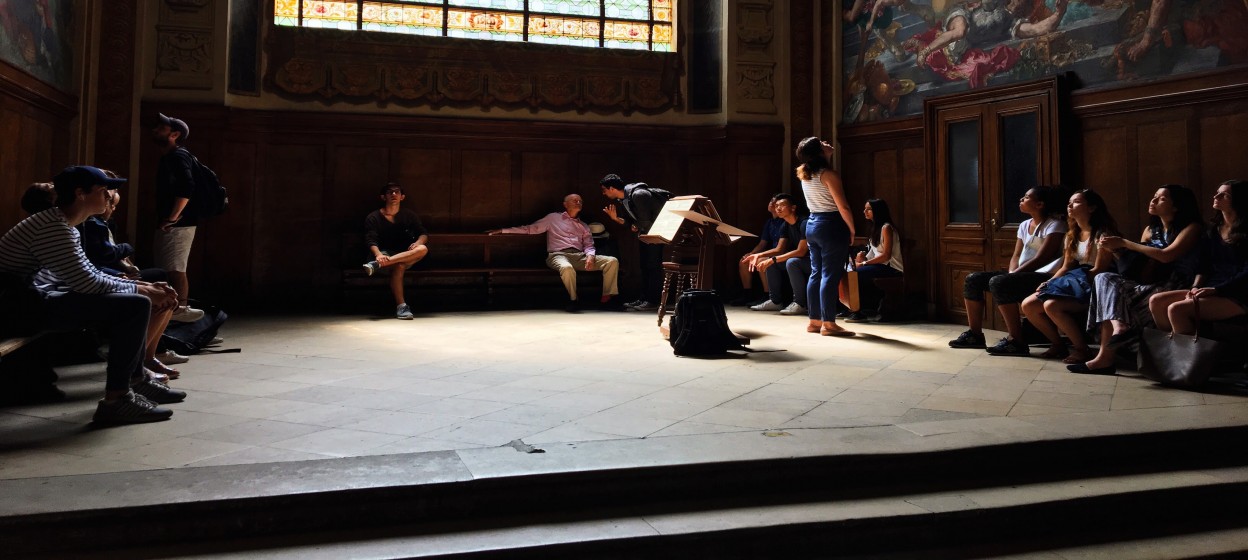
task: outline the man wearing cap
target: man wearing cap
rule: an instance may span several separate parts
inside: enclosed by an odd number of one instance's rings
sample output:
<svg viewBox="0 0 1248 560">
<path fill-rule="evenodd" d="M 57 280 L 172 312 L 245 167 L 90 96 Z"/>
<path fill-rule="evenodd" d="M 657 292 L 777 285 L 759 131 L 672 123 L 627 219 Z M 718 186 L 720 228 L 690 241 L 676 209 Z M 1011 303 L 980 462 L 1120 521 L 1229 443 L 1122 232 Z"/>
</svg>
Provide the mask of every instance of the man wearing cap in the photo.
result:
<svg viewBox="0 0 1248 560">
<path fill-rule="evenodd" d="M 548 267 L 558 272 L 570 298 L 567 308 L 569 312 L 579 311 L 576 276 L 578 270 L 588 271 L 601 270 L 603 275 L 603 286 L 600 304 L 605 306 L 610 303 L 611 298 L 618 294 L 618 260 L 614 257 L 597 255 L 592 234 L 588 226 L 578 218 L 583 208 L 583 198 L 577 194 L 568 194 L 563 201 L 565 211 L 551 213 L 529 225 L 487 231 L 490 235 L 503 234 L 530 234 L 545 233 L 548 252 L 546 263 Z"/>
<path fill-rule="evenodd" d="M 27 334 L 39 330 L 67 331 L 91 328 L 108 334 L 110 347 L 105 395 L 98 405 L 93 421 L 102 424 L 147 422 L 168 419 L 173 412 L 157 405 L 182 401 L 186 395 L 152 379 L 143 366 L 149 318 L 153 311 L 165 313 L 177 305 L 177 293 L 168 285 L 114 277 L 102 273 L 87 260 L 75 226 L 104 211 L 110 198 L 109 190 L 122 186 L 127 179 L 111 178 L 95 167 L 73 166 L 55 176 L 56 206 L 33 214 L 0 237 L 0 335 Z"/>
<path fill-rule="evenodd" d="M 620 203 L 633 223 L 632 230 L 640 236 L 647 233 L 660 213 L 667 200 L 673 195 L 665 190 L 651 187 L 644 183 L 626 184 L 618 175 L 608 174 L 600 180 L 602 194 L 610 200 Z M 640 268 L 643 294 L 640 299 L 631 303 L 625 304 L 626 308 L 642 311 L 656 310 L 662 291 L 662 257 L 664 245 L 641 242 L 639 246 Z M 621 225 L 626 222 L 625 218 L 619 215 L 615 205 L 611 204 L 603 209 L 610 219 Z"/>
<path fill-rule="evenodd" d="M 179 306 L 173 317 L 173 321 L 192 322 L 204 316 L 203 310 L 188 307 L 189 285 L 187 274 L 189 256 L 196 231 L 197 219 L 187 207 L 195 189 L 194 158 L 188 150 L 179 144 L 189 136 L 189 126 L 182 120 L 159 114 L 159 121 L 152 131 L 152 141 L 161 148 L 162 155 L 159 162 L 156 180 L 157 211 L 159 220 L 155 246 L 156 267 L 167 271 L 170 282 L 177 291 Z"/>
</svg>

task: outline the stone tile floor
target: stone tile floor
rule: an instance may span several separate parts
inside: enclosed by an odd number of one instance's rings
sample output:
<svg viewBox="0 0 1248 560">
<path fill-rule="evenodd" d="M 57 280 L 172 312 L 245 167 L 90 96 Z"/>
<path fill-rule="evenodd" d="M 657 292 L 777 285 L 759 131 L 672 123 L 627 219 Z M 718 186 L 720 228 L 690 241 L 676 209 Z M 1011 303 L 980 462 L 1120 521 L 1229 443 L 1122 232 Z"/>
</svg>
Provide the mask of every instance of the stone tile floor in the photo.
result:
<svg viewBox="0 0 1248 560">
<path fill-rule="evenodd" d="M 1248 396 L 1203 394 L 1162 388 L 1137 376 L 1081 376 L 1068 373 L 1061 362 L 990 356 L 981 351 L 949 349 L 945 343 L 963 329 L 959 325 L 926 323 L 852 325 L 860 336 L 849 340 L 805 334 L 804 319 L 735 309 L 729 311 L 730 325 L 753 338 L 752 348 L 782 350 L 721 359 L 677 358 L 657 332 L 653 314 L 545 311 L 508 311 L 424 314 L 412 322 L 362 316 L 234 317 L 223 332 L 227 347 L 242 347 L 243 353 L 195 356 L 172 385 L 191 394 L 168 422 L 93 430 L 88 424 L 103 387 L 103 363 L 62 368 L 60 386 L 71 398 L 58 404 L 0 409 L 0 480 L 180 467 L 262 463 L 503 446 L 518 438 L 532 445 L 815 428 L 899 427 L 918 436 L 970 433 L 1033 437 L 1037 427 L 1112 433 L 1140 425 L 1151 409 L 1186 407 L 1184 417 L 1218 416 L 1221 422 L 1241 423 L 1248 408 Z"/>
</svg>

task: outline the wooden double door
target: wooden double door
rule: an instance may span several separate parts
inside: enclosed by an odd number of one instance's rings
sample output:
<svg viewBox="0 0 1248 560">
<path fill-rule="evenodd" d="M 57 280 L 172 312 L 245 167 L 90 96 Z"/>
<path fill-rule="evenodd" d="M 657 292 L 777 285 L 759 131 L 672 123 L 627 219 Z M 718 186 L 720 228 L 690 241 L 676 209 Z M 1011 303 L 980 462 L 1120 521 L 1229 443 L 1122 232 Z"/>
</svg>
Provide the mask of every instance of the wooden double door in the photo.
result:
<svg viewBox="0 0 1248 560">
<path fill-rule="evenodd" d="M 963 283 L 966 276 L 977 271 L 1007 269 L 1016 243 L 1018 225 L 1028 217 L 1019 210 L 1019 201 L 1028 190 L 1038 185 L 1058 185 L 1060 180 L 1059 81 L 1055 78 L 934 98 L 925 101 L 925 145 L 930 184 L 936 194 L 934 244 L 937 251 L 935 266 L 937 313 L 949 321 L 964 321 Z M 1002 329 L 999 315 L 991 311 L 985 326 Z"/>
</svg>

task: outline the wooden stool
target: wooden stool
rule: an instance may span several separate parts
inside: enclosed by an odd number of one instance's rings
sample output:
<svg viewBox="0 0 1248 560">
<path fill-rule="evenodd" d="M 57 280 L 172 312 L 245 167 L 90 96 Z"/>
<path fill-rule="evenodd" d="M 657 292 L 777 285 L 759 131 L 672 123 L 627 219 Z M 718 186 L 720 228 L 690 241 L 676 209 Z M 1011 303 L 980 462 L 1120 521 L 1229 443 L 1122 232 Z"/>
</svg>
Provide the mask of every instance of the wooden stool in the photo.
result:
<svg viewBox="0 0 1248 560">
<path fill-rule="evenodd" d="M 672 262 L 663 262 L 662 266 L 664 274 L 662 295 L 658 304 L 658 317 L 657 322 L 659 327 L 663 327 L 663 319 L 666 313 L 666 307 L 670 295 L 673 302 L 677 301 L 682 293 L 696 286 L 698 281 L 698 264 L 683 264 Z"/>
</svg>

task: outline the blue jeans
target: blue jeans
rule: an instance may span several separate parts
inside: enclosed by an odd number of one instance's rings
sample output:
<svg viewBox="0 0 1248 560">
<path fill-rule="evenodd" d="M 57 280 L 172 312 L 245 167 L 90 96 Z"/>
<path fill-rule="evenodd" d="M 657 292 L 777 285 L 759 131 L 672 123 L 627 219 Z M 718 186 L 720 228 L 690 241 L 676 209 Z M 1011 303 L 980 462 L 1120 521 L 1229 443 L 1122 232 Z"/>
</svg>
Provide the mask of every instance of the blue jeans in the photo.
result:
<svg viewBox="0 0 1248 560">
<path fill-rule="evenodd" d="M 792 301 L 803 307 L 807 305 L 807 285 L 810 275 L 811 266 L 809 257 L 795 257 L 769 267 L 765 272 L 767 278 L 770 300 L 777 304 L 785 304 L 786 300 L 785 294 L 786 288 L 791 288 Z"/>
<path fill-rule="evenodd" d="M 835 323 L 838 299 L 838 285 L 845 272 L 850 242 L 850 230 L 838 212 L 811 213 L 808 220 L 806 235 L 810 252 L 811 270 L 809 281 L 807 285 L 808 315 L 810 319 Z"/>
<path fill-rule="evenodd" d="M 109 348 L 106 382 L 106 391 L 122 391 L 129 388 L 132 380 L 142 378 L 148 325 L 151 311 L 151 302 L 147 297 L 139 294 L 111 293 L 94 295 L 69 292 L 56 292 L 45 299 L 43 305 L 42 329 L 51 331 L 68 332 L 89 328 L 108 334 Z"/>
</svg>

